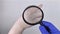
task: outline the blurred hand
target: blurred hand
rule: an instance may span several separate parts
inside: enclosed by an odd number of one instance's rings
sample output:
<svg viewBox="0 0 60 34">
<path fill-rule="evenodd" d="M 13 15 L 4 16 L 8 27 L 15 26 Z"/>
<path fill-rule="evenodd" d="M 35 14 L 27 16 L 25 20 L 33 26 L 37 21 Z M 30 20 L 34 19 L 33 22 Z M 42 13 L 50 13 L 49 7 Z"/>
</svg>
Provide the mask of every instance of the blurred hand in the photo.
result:
<svg viewBox="0 0 60 34">
<path fill-rule="evenodd" d="M 32 26 L 27 24 L 23 21 L 22 16 L 21 14 L 21 16 L 15 23 L 11 29 L 8 34 L 22 34 L 23 31 L 27 28 L 31 27 Z M 31 11 L 35 11 L 35 9 L 29 10 L 30 12 L 31 13 L 35 13 Z M 42 4 L 38 6 L 41 8 L 42 6 Z M 27 14 L 26 16 L 28 16 Z M 29 15 L 29 17 L 30 17 L 30 16 Z"/>
<path fill-rule="evenodd" d="M 39 28 L 42 34 L 60 34 L 60 32 L 54 25 L 49 22 L 45 21 L 43 21 L 43 24 L 48 27 L 49 27 L 50 31 L 49 33 L 44 26 L 40 26 Z"/>
<path fill-rule="evenodd" d="M 22 26 L 22 28 L 26 29 L 27 28 L 31 27 L 32 26 L 27 24 L 23 21 L 22 16 L 20 17 L 20 19 L 18 19 L 18 20 L 21 26 Z M 29 18 L 29 17 L 32 17 L 32 18 L 34 17 L 33 15 L 32 16 L 30 14 L 33 14 L 34 13 L 35 14 L 35 12 L 39 10 L 31 9 L 31 10 L 28 10 L 29 13 L 30 13 L 29 15 L 27 15 L 25 17 L 27 17 L 27 19 L 31 19 L 31 18 Z M 38 5 L 38 7 L 42 8 L 42 4 Z M 38 14 L 37 14 L 38 15 Z M 28 16 L 28 17 L 27 16 Z M 33 21 L 33 20 L 32 21 Z"/>
</svg>

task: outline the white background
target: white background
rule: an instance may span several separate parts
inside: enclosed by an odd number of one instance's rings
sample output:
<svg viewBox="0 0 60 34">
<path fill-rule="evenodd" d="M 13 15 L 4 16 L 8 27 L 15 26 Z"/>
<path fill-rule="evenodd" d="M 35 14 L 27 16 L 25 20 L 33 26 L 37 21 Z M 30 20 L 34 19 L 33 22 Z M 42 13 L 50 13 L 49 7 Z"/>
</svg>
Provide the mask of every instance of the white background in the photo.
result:
<svg viewBox="0 0 60 34">
<path fill-rule="evenodd" d="M 0 10 L 1 8 L 0 13 L 0 34 L 8 34 L 8 32 L 17 19 L 18 19 L 25 8 L 30 5 L 36 5 L 43 4 L 42 10 L 44 11 L 44 16 L 45 14 L 44 19 L 46 21 L 52 22 L 52 24 L 54 24 L 59 30 L 60 28 L 60 0 L 0 0 Z M 41 32 L 39 30 L 39 25 L 35 25 L 37 26 L 34 26 L 25 30 L 23 33 L 24 34 L 41 34 Z"/>
</svg>

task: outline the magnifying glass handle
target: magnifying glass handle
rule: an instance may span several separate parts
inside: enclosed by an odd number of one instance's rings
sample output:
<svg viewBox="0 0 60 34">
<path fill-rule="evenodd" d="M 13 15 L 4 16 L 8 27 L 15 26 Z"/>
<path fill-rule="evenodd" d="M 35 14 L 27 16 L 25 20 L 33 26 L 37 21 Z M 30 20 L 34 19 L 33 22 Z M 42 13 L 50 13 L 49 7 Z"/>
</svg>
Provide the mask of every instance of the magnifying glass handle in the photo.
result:
<svg viewBox="0 0 60 34">
<path fill-rule="evenodd" d="M 51 34 L 51 32 L 49 28 L 49 27 L 46 26 L 42 23 L 39 24 L 43 26 L 44 26 L 47 31 Z"/>
<path fill-rule="evenodd" d="M 45 29 L 51 34 L 51 32 L 49 28 L 50 27 L 48 27 L 44 25 Z"/>
</svg>

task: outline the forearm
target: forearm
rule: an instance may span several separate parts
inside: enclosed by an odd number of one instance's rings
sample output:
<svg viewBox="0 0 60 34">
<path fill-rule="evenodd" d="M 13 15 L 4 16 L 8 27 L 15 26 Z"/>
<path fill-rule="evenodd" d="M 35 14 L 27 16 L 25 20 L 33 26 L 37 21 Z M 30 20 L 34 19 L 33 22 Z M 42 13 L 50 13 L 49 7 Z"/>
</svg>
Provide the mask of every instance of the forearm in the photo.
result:
<svg viewBox="0 0 60 34">
<path fill-rule="evenodd" d="M 21 16 L 15 23 L 11 29 L 8 34 L 22 34 L 23 31 L 27 28 L 31 26 L 31 25 L 26 24 L 23 20 Z"/>
<path fill-rule="evenodd" d="M 10 34 L 22 34 L 23 28 L 21 28 L 16 22 L 15 24 L 11 29 L 9 33 Z"/>
<path fill-rule="evenodd" d="M 11 29 L 8 34 L 22 34 L 22 33 L 24 29 L 22 23 L 23 22 L 21 18 L 19 18 L 15 23 Z"/>
</svg>

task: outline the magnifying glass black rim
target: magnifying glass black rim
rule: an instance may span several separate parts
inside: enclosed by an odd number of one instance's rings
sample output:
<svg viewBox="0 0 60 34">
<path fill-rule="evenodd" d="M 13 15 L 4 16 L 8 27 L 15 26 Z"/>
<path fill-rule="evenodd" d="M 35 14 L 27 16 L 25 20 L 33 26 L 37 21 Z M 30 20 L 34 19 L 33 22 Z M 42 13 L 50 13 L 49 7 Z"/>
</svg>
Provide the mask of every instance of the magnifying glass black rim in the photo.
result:
<svg viewBox="0 0 60 34">
<path fill-rule="evenodd" d="M 33 5 L 32 5 L 30 6 L 29 6 L 23 11 L 22 16 L 23 19 L 26 24 L 33 25 L 42 24 L 42 21 L 44 17 L 44 13 L 43 13 L 42 9 L 37 6 Z M 34 7 L 39 9 L 42 13 L 42 17 L 40 21 L 35 23 L 29 23 L 29 22 L 25 20 L 24 15 L 25 11 L 30 8 L 33 7 Z"/>
</svg>

